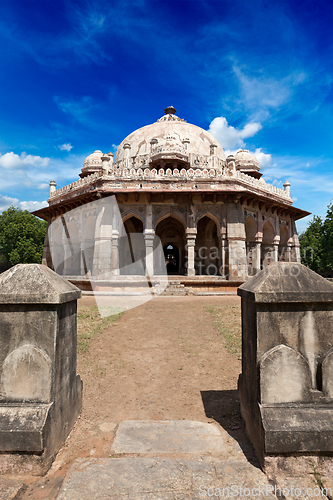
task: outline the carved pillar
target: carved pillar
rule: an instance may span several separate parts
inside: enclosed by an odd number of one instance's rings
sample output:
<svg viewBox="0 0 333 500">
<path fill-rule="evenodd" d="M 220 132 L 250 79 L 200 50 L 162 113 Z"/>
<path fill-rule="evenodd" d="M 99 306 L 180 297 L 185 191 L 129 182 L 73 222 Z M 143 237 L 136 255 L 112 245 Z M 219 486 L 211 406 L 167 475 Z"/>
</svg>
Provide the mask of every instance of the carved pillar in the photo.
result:
<svg viewBox="0 0 333 500">
<path fill-rule="evenodd" d="M 226 259 L 227 241 L 225 232 L 220 234 L 219 241 L 219 249 L 220 261 L 219 270 L 220 274 L 222 277 L 226 277 Z"/>
<path fill-rule="evenodd" d="M 111 252 L 111 267 L 112 275 L 118 276 L 120 274 L 119 269 L 119 231 L 117 230 L 112 230 Z"/>
<path fill-rule="evenodd" d="M 261 267 L 261 247 L 262 237 L 257 237 L 256 235 L 256 242 L 255 246 L 253 250 L 253 274 L 257 274 L 260 271 Z"/>
<path fill-rule="evenodd" d="M 146 266 L 145 273 L 146 271 L 146 276 L 152 277 L 154 274 L 154 255 L 153 251 L 155 232 L 151 230 L 146 229 L 144 232 L 145 247 L 146 251 L 146 255 L 145 260 Z"/>
<path fill-rule="evenodd" d="M 274 240 L 273 241 L 273 249 L 272 262 L 278 262 L 279 258 L 279 251 L 278 253 L 279 246 L 280 236 L 275 236 Z"/>
<path fill-rule="evenodd" d="M 295 222 L 293 221 L 291 222 L 292 238 L 292 242 L 293 242 L 291 254 L 291 262 L 301 262 L 300 249 L 298 236 Z"/>
<path fill-rule="evenodd" d="M 194 259 L 195 261 L 195 243 L 197 231 L 195 228 L 188 228 L 186 229 L 187 251 L 187 275 L 190 276 L 194 276 L 195 274 Z"/>
<path fill-rule="evenodd" d="M 237 202 L 227 204 L 227 227 L 228 249 L 229 280 L 238 281 L 247 279 L 247 269 L 246 246 L 246 240 L 244 220 L 244 214 L 241 205 Z"/>
<path fill-rule="evenodd" d="M 112 211 L 106 203 L 105 204 L 99 203 L 98 208 L 98 212 L 95 229 L 95 244 L 93 262 L 93 275 L 96 276 L 104 274 L 104 276 L 111 271 L 111 262 L 112 218 Z"/>
</svg>

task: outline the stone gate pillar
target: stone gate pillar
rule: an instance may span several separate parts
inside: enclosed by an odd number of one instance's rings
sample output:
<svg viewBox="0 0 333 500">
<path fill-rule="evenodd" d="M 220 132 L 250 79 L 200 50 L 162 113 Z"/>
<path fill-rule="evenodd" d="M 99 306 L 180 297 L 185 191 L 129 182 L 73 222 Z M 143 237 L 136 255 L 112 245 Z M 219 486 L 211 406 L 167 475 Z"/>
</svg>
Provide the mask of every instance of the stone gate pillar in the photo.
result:
<svg viewBox="0 0 333 500">
<path fill-rule="evenodd" d="M 33 264 L 15 266 L 0 275 L 0 471 L 7 474 L 27 473 L 42 476 L 49 468 L 56 454 L 64 443 L 81 411 L 82 401 L 82 381 L 76 373 L 76 360 L 77 340 L 76 336 L 77 300 L 81 295 L 80 290 L 45 266 Z"/>
<path fill-rule="evenodd" d="M 278 468 L 288 470 L 306 470 L 311 459 L 319 468 L 326 463 L 333 467 L 333 342 L 332 338 L 333 320 L 333 287 L 331 283 L 299 263 L 278 262 L 268 266 L 238 288 L 238 294 L 242 299 L 242 373 L 239 379 L 239 393 L 242 415 L 259 460 L 267 470 L 273 471 Z"/>
</svg>

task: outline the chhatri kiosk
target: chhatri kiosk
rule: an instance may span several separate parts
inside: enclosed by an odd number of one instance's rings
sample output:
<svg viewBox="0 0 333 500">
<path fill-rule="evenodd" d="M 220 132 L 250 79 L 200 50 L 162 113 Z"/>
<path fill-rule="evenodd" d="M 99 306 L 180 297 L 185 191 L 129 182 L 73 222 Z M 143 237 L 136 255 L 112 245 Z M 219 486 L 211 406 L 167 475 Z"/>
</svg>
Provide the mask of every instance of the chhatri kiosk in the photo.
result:
<svg viewBox="0 0 333 500">
<path fill-rule="evenodd" d="M 145 277 L 130 275 L 126 263 L 132 252 L 131 247 L 122 244 L 121 233 L 142 241 L 140 257 L 143 263 L 142 274 L 148 274 L 151 280 L 158 280 L 160 265 L 153 256 L 154 241 L 159 238 L 164 255 L 167 272 L 174 280 L 191 289 L 233 291 L 248 278 L 270 263 L 277 261 L 300 262 L 299 244 L 295 222 L 309 213 L 294 207 L 290 194 L 290 184 L 286 180 L 283 190 L 264 182 L 257 159 L 245 149 L 240 150 L 233 156 L 226 157 L 221 145 L 209 132 L 178 117 L 174 107 L 165 108 L 165 114 L 154 123 L 134 131 L 121 142 L 115 155 L 97 150 L 86 158 L 78 180 L 57 190 L 55 181 L 50 181 L 50 196 L 47 207 L 33 213 L 49 222 L 48 238 L 46 239 L 43 263 L 51 267 L 81 288 L 88 290 L 90 277 L 101 278 L 100 289 L 110 290 L 114 285 Z M 55 249 L 65 248 L 64 258 L 54 263 Z M 108 206 L 111 197 L 118 210 L 110 216 Z"/>
</svg>

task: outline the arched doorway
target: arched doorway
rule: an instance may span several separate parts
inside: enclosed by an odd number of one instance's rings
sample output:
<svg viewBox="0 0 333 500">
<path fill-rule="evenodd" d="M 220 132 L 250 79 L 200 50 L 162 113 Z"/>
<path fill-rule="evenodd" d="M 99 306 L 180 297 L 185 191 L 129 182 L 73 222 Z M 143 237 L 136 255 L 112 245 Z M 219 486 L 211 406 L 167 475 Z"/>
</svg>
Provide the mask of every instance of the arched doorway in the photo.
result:
<svg viewBox="0 0 333 500">
<path fill-rule="evenodd" d="M 246 250 L 248 270 L 248 276 L 253 276 L 256 272 L 254 260 L 254 250 L 256 243 L 255 238 L 257 231 L 257 226 L 252 216 L 248 216 L 245 222 L 246 244 Z"/>
<path fill-rule="evenodd" d="M 273 242 L 275 234 L 272 224 L 268 221 L 266 221 L 263 227 L 263 234 L 261 258 L 261 267 L 266 268 L 272 261 L 273 253 L 274 249 Z"/>
<path fill-rule="evenodd" d="M 216 223 L 209 216 L 205 216 L 199 220 L 197 226 L 197 233 L 195 249 L 195 271 L 196 275 L 219 275 L 219 255 L 217 231 Z"/>
<path fill-rule="evenodd" d="M 183 224 L 172 216 L 168 216 L 157 224 L 155 233 L 161 241 L 164 253 L 166 266 L 168 275 L 185 275 L 185 232 Z M 154 269 L 158 269 L 160 263 L 154 262 Z"/>
<path fill-rule="evenodd" d="M 141 220 L 134 216 L 131 216 L 123 222 L 123 225 L 120 232 L 119 243 L 119 269 L 120 275 L 145 275 L 145 245 L 143 233 L 143 224 Z"/>
</svg>

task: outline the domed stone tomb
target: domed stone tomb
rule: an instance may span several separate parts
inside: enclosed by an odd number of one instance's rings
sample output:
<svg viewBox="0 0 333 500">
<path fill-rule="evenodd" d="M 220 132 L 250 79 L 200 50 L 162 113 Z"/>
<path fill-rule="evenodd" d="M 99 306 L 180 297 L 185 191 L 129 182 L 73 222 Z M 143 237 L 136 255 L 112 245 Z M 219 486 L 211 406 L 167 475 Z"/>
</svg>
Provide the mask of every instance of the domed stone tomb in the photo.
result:
<svg viewBox="0 0 333 500">
<path fill-rule="evenodd" d="M 286 181 L 282 190 L 265 182 L 261 175 L 259 162 L 251 152 L 242 149 L 226 158 L 222 145 L 209 132 L 178 117 L 173 106 L 165 108 L 165 114 L 154 123 L 138 129 L 128 135 L 120 144 L 115 155 L 98 150 L 87 156 L 78 181 L 55 190 L 55 181 L 51 181 L 49 206 L 33 213 L 51 223 L 46 243 L 43 262 L 82 288 L 86 287 L 91 276 L 108 282 L 133 278 L 133 266 L 127 265 L 135 254 L 143 265 L 135 268 L 138 274 L 158 278 L 161 268 L 161 258 L 153 253 L 157 239 L 162 245 L 167 273 L 188 286 L 222 290 L 231 290 L 270 263 L 278 260 L 300 262 L 299 245 L 295 221 L 309 213 L 294 207 L 290 194 L 290 184 Z M 118 212 L 111 215 L 110 206 L 117 206 Z M 48 246 L 53 244 L 53 260 Z M 132 249 L 132 240 L 136 242 L 136 248 Z M 123 236 L 131 243 L 125 245 Z M 67 221 L 64 228 L 64 214 Z"/>
</svg>

